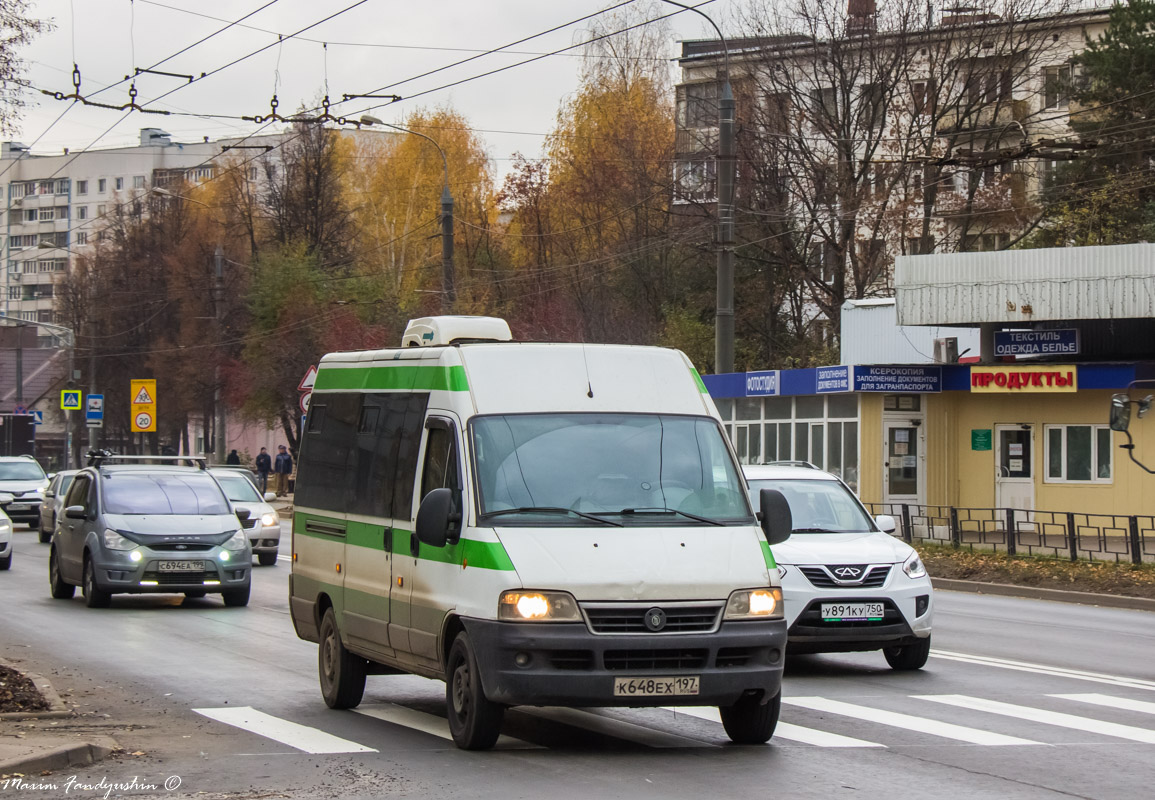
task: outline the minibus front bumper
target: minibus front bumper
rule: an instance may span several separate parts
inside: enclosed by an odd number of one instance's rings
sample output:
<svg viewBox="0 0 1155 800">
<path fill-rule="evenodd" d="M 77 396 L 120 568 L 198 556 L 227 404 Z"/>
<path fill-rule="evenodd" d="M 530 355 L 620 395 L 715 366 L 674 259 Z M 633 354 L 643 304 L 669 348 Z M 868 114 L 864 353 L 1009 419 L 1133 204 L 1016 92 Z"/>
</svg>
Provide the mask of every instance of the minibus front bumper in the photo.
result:
<svg viewBox="0 0 1155 800">
<path fill-rule="evenodd" d="M 780 691 L 787 633 L 785 620 L 725 622 L 713 633 L 665 635 L 655 634 L 595 635 L 582 623 L 517 623 L 467 619 L 463 621 L 474 648 L 487 699 L 509 705 L 607 706 L 732 705 L 746 694 L 758 694 L 769 700 Z"/>
</svg>

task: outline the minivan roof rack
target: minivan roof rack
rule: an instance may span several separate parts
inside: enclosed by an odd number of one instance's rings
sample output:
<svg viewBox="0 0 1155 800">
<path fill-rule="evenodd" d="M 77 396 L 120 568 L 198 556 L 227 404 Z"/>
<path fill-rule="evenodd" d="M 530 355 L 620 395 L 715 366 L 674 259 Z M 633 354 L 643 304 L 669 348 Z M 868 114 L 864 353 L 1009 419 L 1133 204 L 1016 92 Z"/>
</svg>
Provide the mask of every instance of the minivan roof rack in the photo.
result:
<svg viewBox="0 0 1155 800">
<path fill-rule="evenodd" d="M 772 466 L 792 466 L 811 469 L 815 470 L 819 470 L 819 467 L 807 461 L 797 460 L 778 460 L 776 461 L 764 462 L 763 465 Z"/>
<path fill-rule="evenodd" d="M 186 455 L 182 456 L 146 455 L 119 455 L 107 450 L 92 450 L 87 453 L 87 466 L 98 467 L 108 462 L 127 463 L 138 463 L 157 462 L 178 464 L 182 462 L 189 462 L 203 470 L 207 468 L 207 457 L 203 455 L 199 456 Z"/>
</svg>

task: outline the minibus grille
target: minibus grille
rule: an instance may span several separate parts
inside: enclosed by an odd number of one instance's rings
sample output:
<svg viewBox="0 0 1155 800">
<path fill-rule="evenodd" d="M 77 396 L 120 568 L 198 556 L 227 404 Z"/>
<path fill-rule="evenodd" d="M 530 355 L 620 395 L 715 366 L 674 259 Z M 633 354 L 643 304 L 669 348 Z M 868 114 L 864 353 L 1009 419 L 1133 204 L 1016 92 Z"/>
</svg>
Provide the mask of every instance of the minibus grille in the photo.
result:
<svg viewBox="0 0 1155 800">
<path fill-rule="evenodd" d="M 722 603 L 712 602 L 708 603 L 669 605 L 649 603 L 622 605 L 583 604 L 582 608 L 587 618 L 591 631 L 597 634 L 649 634 L 709 633 L 717 629 L 722 609 Z M 647 624 L 647 613 L 653 609 L 661 609 L 665 619 L 657 630 Z"/>
<path fill-rule="evenodd" d="M 699 669 L 706 667 L 709 651 L 705 649 L 671 649 L 667 650 L 651 649 L 632 649 L 628 650 L 607 650 L 603 657 L 604 665 L 607 670 L 666 670 Z"/>
</svg>

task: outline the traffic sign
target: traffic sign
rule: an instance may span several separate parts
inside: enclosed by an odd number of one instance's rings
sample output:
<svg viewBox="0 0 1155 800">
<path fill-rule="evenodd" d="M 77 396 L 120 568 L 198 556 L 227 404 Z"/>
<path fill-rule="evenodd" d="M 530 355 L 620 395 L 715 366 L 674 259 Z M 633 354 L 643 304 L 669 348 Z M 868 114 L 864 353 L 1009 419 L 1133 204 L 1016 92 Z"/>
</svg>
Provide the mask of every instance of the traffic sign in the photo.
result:
<svg viewBox="0 0 1155 800">
<path fill-rule="evenodd" d="M 307 414 L 312 391 L 301 394 L 299 403 L 301 410 L 303 414 Z"/>
<path fill-rule="evenodd" d="M 298 389 L 301 392 L 308 392 L 312 390 L 314 386 L 317 373 L 317 369 L 315 365 L 309 367 L 305 375 L 299 384 Z"/>
<path fill-rule="evenodd" d="M 35 410 L 30 412 L 33 417 L 33 424 L 38 425 L 43 424 L 43 411 Z"/>
<path fill-rule="evenodd" d="M 130 384 L 132 432 L 156 432 L 156 401 L 157 395 L 155 379 L 132 379 Z"/>
<path fill-rule="evenodd" d="M 86 399 L 86 422 L 88 427 L 98 428 L 103 426 L 104 406 L 103 395 L 95 394 L 89 394 Z"/>
<path fill-rule="evenodd" d="M 67 411 L 80 409 L 82 392 L 75 389 L 66 389 L 61 391 L 61 395 L 60 408 Z"/>
<path fill-rule="evenodd" d="M 21 404 L 14 407 L 13 414 L 16 416 L 23 416 L 29 414 L 27 407 Z"/>
</svg>

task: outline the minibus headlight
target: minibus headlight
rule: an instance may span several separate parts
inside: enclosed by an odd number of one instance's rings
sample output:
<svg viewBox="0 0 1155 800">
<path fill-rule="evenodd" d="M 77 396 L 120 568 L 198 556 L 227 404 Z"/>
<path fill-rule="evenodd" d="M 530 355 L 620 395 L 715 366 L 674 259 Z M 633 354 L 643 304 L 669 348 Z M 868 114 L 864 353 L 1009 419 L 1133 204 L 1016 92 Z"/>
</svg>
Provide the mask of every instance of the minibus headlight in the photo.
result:
<svg viewBox="0 0 1155 800">
<path fill-rule="evenodd" d="M 570 594 L 563 592 L 511 590 L 502 593 L 499 599 L 498 619 L 503 621 L 562 622 L 579 622 L 581 618 L 576 601 Z"/>
<path fill-rule="evenodd" d="M 727 602 L 724 620 L 779 619 L 783 617 L 782 589 L 775 587 L 763 588 L 739 590 L 732 593 Z"/>
</svg>

